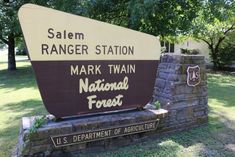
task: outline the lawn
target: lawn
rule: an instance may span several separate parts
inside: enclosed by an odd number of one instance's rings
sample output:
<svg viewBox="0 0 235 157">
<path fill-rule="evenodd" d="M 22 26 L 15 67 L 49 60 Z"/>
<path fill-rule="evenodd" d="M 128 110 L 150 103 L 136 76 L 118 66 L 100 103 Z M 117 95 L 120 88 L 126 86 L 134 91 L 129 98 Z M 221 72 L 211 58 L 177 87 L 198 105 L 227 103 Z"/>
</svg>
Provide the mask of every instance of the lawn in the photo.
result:
<svg viewBox="0 0 235 157">
<path fill-rule="evenodd" d="M 176 157 L 174 156 L 198 157 L 196 156 L 219 157 L 227 156 L 230 157 L 235 156 L 235 76 L 231 76 L 223 74 L 208 74 L 209 110 L 210 108 L 209 117 L 209 121 L 208 125 L 160 138 L 149 140 L 144 142 L 121 148 L 117 150 L 95 154 L 88 154 L 94 156 L 120 157 L 145 156 L 151 157 L 156 156 L 169 156 Z M 8 72 L 6 69 L 7 64 L 2 62 L 0 65 L 0 157 L 6 157 L 10 155 L 12 148 L 16 146 L 21 117 L 35 115 L 47 114 L 47 111 L 43 107 L 42 102 L 36 83 L 34 75 L 29 62 L 27 61 L 21 61 L 17 63 L 18 70 L 13 72 Z"/>
</svg>

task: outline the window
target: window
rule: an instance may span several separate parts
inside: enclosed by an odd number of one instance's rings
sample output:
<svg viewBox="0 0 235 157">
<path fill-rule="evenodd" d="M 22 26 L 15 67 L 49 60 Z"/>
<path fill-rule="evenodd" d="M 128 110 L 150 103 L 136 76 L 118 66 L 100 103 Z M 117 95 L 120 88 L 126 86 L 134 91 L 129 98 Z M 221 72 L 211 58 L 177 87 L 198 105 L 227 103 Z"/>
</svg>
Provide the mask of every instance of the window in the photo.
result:
<svg viewBox="0 0 235 157">
<path fill-rule="evenodd" d="M 174 43 L 170 43 L 166 41 L 161 41 L 161 47 L 165 48 L 165 51 L 163 52 L 170 53 L 174 53 Z"/>
</svg>

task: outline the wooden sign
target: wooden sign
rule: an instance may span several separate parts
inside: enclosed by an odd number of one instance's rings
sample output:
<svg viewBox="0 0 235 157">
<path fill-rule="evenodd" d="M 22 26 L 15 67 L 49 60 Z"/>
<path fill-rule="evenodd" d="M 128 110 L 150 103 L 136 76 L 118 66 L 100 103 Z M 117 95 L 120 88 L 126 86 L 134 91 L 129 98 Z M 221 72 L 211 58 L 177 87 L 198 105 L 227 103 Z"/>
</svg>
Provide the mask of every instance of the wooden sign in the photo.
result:
<svg viewBox="0 0 235 157">
<path fill-rule="evenodd" d="M 57 117 L 64 117 L 118 110 L 135 108 L 145 106 L 151 98 L 154 85 L 157 67 L 160 56 L 160 46 L 159 39 L 156 37 L 121 27 L 98 21 L 31 4 L 26 4 L 21 7 L 18 14 L 23 33 L 37 81 L 40 92 L 45 106 L 48 111 Z"/>
</svg>

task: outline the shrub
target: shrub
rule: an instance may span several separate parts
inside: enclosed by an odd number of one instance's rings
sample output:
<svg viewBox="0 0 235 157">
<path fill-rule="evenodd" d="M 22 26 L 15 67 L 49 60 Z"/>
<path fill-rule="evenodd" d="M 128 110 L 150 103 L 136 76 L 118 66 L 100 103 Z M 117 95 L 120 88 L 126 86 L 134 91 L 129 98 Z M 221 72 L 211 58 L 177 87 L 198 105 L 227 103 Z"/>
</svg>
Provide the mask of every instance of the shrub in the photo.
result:
<svg viewBox="0 0 235 157">
<path fill-rule="evenodd" d="M 222 45 L 224 46 L 220 48 L 219 51 L 218 56 L 218 60 L 220 68 L 225 68 L 223 67 L 227 66 L 231 65 L 232 61 L 234 61 L 235 59 L 235 44 L 231 43 L 227 43 L 226 45 Z"/>
<path fill-rule="evenodd" d="M 219 69 L 224 70 L 226 69 L 231 65 L 232 61 L 235 61 L 235 31 L 234 31 L 230 33 L 223 41 L 220 46 L 217 55 L 216 53 L 217 57 L 216 63 L 217 61 L 218 67 Z M 210 54 L 211 56 L 212 59 L 212 54 Z"/>
<path fill-rule="evenodd" d="M 47 123 L 47 119 L 46 116 L 42 116 L 42 117 L 35 118 L 33 125 L 31 126 L 29 130 L 30 136 L 37 131 L 37 129 L 41 127 L 43 125 Z"/>
<path fill-rule="evenodd" d="M 156 108 L 156 109 L 160 109 L 161 107 L 161 105 L 159 101 L 156 101 L 154 104 Z"/>
<path fill-rule="evenodd" d="M 199 50 L 195 49 L 187 49 L 181 48 L 181 54 L 194 55 L 200 54 Z"/>
</svg>

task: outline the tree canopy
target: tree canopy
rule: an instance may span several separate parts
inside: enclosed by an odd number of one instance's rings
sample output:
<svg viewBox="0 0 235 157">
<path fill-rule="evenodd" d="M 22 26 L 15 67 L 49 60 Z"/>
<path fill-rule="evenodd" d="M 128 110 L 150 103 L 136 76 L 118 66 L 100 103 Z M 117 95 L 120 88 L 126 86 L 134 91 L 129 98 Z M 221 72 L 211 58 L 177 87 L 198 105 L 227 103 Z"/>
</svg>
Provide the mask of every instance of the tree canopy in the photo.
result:
<svg viewBox="0 0 235 157">
<path fill-rule="evenodd" d="M 158 36 L 159 35 L 165 36 L 170 35 L 186 34 L 190 28 L 191 22 L 197 15 L 197 11 L 201 5 L 201 2 L 198 0 L 187 0 L 183 1 L 171 0 L 150 0 L 146 1 L 140 0 L 87 0 L 85 5 L 83 14 L 91 18 L 115 24 L 119 25 Z"/>
<path fill-rule="evenodd" d="M 191 30 L 194 37 L 203 41 L 206 43 L 211 51 L 211 57 L 213 61 L 214 65 L 215 68 L 219 68 L 221 65 L 219 58 L 220 53 L 219 48 L 220 50 L 220 46 L 229 33 L 235 30 L 235 5 L 234 1 L 230 0 L 208 0 L 203 3 L 201 8 L 198 13 L 198 17 L 193 20 L 192 28 Z"/>
<path fill-rule="evenodd" d="M 18 37 L 22 37 L 22 34 L 19 23 L 17 13 L 19 9 L 23 4 L 31 2 L 30 0 L 5 0 L 0 2 L 0 42 L 8 46 L 8 70 L 14 70 L 16 69 L 15 56 L 15 39 Z"/>
</svg>

